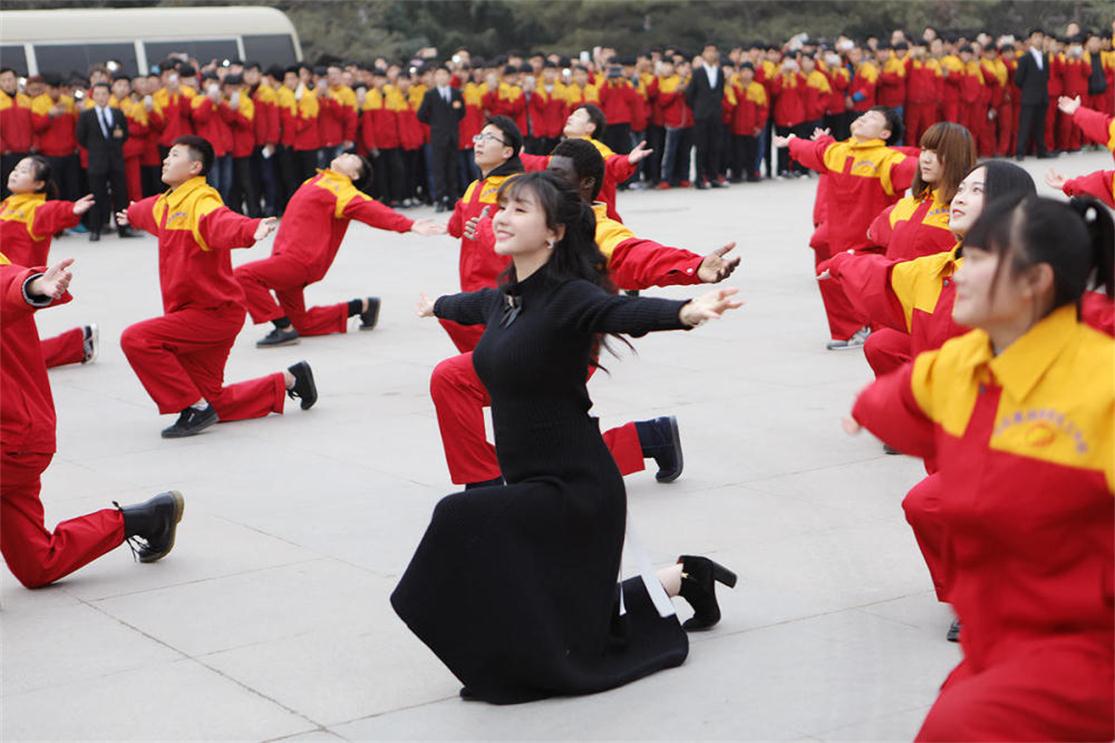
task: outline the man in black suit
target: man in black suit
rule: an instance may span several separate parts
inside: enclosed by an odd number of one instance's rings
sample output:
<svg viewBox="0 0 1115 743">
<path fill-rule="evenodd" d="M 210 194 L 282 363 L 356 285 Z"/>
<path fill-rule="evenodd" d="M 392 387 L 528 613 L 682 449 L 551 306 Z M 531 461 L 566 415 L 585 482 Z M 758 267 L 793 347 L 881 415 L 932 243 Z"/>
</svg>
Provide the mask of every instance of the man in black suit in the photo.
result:
<svg viewBox="0 0 1115 743">
<path fill-rule="evenodd" d="M 109 106 L 111 88 L 107 82 L 98 82 L 93 86 L 92 95 L 94 106 L 82 112 L 78 119 L 76 130 L 77 143 L 88 150 L 88 173 L 90 188 L 95 200 L 89 225 L 90 241 L 99 241 L 101 229 L 110 215 L 127 208 L 128 202 L 122 146 L 128 135 L 127 119 L 120 109 Z M 120 237 L 131 236 L 126 226 L 116 225 Z M 111 186 L 111 203 L 109 192 Z"/>
<path fill-rule="evenodd" d="M 696 148 L 696 186 L 700 189 L 710 187 L 724 187 L 726 183 L 719 171 L 721 142 L 723 138 L 722 113 L 722 102 L 725 84 L 723 68 L 719 64 L 719 53 L 716 45 L 710 42 L 705 44 L 702 54 L 693 60 L 693 75 L 685 94 L 694 115 L 693 135 Z"/>
<path fill-rule="evenodd" d="M 1022 160 L 1027 153 L 1031 138 L 1035 139 L 1039 158 L 1050 157 L 1046 150 L 1044 133 L 1047 109 L 1050 103 L 1048 91 L 1049 69 L 1050 58 L 1043 52 L 1044 32 L 1040 29 L 1035 29 L 1030 32 L 1027 51 L 1020 56 L 1015 74 L 1015 82 L 1021 93 L 1017 140 L 1016 160 Z"/>
<path fill-rule="evenodd" d="M 447 67 L 439 66 L 434 73 L 434 87 L 426 92 L 417 114 L 419 120 L 430 126 L 430 139 L 434 194 L 437 213 L 450 209 L 456 195 L 450 191 L 455 190 L 459 124 L 465 113 L 462 95 L 458 89 L 450 87 L 451 75 Z"/>
</svg>

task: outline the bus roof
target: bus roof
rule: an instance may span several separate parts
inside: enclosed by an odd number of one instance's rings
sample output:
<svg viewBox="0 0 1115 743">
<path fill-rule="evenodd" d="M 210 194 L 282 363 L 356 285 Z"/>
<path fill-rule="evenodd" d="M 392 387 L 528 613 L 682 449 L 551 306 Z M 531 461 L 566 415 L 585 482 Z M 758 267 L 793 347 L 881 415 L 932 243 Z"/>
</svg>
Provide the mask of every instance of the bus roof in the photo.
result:
<svg viewBox="0 0 1115 743">
<path fill-rule="evenodd" d="M 85 43 L 210 37 L 232 34 L 296 34 L 293 24 L 283 12 L 275 8 L 260 6 L 207 7 L 163 7 L 100 9 L 5 10 L 0 18 L 0 43 L 73 42 Z"/>
</svg>

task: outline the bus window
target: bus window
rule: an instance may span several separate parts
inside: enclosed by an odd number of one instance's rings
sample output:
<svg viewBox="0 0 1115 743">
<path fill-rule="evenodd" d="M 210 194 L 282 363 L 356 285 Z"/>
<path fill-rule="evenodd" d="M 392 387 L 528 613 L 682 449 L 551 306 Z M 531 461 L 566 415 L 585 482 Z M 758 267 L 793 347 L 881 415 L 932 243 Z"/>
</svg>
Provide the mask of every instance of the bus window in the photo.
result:
<svg viewBox="0 0 1115 743">
<path fill-rule="evenodd" d="M 122 64 L 124 72 L 130 76 L 137 74 L 137 64 L 134 43 L 90 43 L 86 44 L 35 44 L 34 48 L 39 73 L 55 73 L 65 75 L 73 73 L 86 74 L 92 65 L 102 65 L 108 60 L 116 60 Z"/>
<path fill-rule="evenodd" d="M 224 59 L 236 60 L 240 56 L 236 39 L 215 40 L 151 41 L 144 41 L 148 65 L 156 65 L 172 53 L 185 53 L 191 58 L 195 59 L 203 66 L 214 60 L 220 61 Z"/>
<path fill-rule="evenodd" d="M 28 75 L 28 68 L 25 51 L 23 45 L 16 45 L 0 45 L 0 67 L 14 69 L 20 77 Z"/>
<path fill-rule="evenodd" d="M 289 34 L 274 34 L 270 35 L 254 34 L 242 36 L 246 60 L 257 62 L 265 68 L 271 65 L 289 66 L 297 61 L 293 40 Z"/>
</svg>

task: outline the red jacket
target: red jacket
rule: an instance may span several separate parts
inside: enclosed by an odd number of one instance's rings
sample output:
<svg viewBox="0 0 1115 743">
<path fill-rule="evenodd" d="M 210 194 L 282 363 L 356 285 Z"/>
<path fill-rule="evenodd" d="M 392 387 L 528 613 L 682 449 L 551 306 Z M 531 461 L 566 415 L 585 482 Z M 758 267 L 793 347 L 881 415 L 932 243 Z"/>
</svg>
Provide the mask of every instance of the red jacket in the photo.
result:
<svg viewBox="0 0 1115 743">
<path fill-rule="evenodd" d="M 543 85 L 539 85 L 533 92 L 530 100 L 531 116 L 535 136 L 542 138 L 557 138 L 561 136 L 568 113 L 563 86 L 559 83 L 555 83 L 552 91 L 547 93 Z"/>
<path fill-rule="evenodd" d="M 280 141 L 281 132 L 278 99 L 276 91 L 265 84 L 260 84 L 252 96 L 254 107 L 254 126 L 256 143 L 261 147 L 268 144 L 277 145 Z"/>
<path fill-rule="evenodd" d="M 198 95 L 192 101 L 191 118 L 197 135 L 207 139 L 213 147 L 215 156 L 220 157 L 229 154 L 233 146 L 232 132 L 227 119 L 229 112 L 227 102 L 223 100 L 215 104 L 207 95 Z"/>
<path fill-rule="evenodd" d="M 783 73 L 772 79 L 771 84 L 771 90 L 774 103 L 772 113 L 775 125 L 781 127 L 794 127 L 805 121 L 806 113 L 805 109 L 806 81 L 805 76 L 800 73 Z"/>
<path fill-rule="evenodd" d="M 465 107 L 465 113 L 459 124 L 459 149 L 470 150 L 474 148 L 473 137 L 482 131 L 484 124 L 483 101 L 483 87 L 473 82 L 468 82 L 460 87 Z M 546 136 L 559 136 L 557 135 L 542 135 Z"/>
<path fill-rule="evenodd" d="M 796 137 L 790 140 L 790 156 L 807 167 L 829 175 L 829 181 L 825 190 L 825 213 L 836 218 L 826 220 L 829 247 L 834 252 L 867 247 L 871 244 L 867 234 L 869 226 L 881 211 L 897 201 L 912 182 L 917 166 L 917 158 L 910 157 L 878 140 L 859 142 L 853 138 L 840 143 L 826 138 L 816 142 Z"/>
<path fill-rule="evenodd" d="M 345 141 L 355 141 L 357 124 L 357 110 L 355 93 L 351 88 L 343 85 L 336 89 L 322 87 L 319 91 L 318 101 L 320 106 L 319 129 L 322 147 L 334 147 Z"/>
<path fill-rule="evenodd" d="M 829 70 L 827 74 L 831 92 L 824 112 L 829 115 L 840 115 L 846 112 L 846 98 L 851 79 L 848 70 L 844 67 L 837 67 Z"/>
<path fill-rule="evenodd" d="M 857 398 L 852 416 L 889 446 L 939 462 L 940 498 L 934 509 L 934 524 L 948 536 L 949 599 L 963 624 L 963 678 L 997 667 L 1005 675 L 1018 657 L 1037 659 L 1051 646 L 1073 653 L 1073 682 L 1094 698 L 1110 700 L 1111 659 L 1115 653 L 1115 605 L 1112 581 L 1115 476 L 1111 456 L 1115 399 L 1111 339 L 1078 322 L 1074 306 L 1055 310 L 996 356 L 985 332 L 974 330 L 873 383 Z"/>
<path fill-rule="evenodd" d="M 35 310 L 68 302 L 71 298 L 68 294 L 56 302 L 31 305 L 23 291 L 29 280 L 42 273 L 44 269 L 12 265 L 0 254 L 0 451 L 51 454 L 56 450 L 56 420 L 51 391 L 34 316 Z"/>
<path fill-rule="evenodd" d="M 1075 125 L 1079 127 L 1087 139 L 1105 146 L 1115 155 L 1115 117 L 1109 113 L 1105 113 L 1080 106 L 1074 113 L 1072 118 Z"/>
<path fill-rule="evenodd" d="M 693 127 L 693 114 L 685 99 L 686 86 L 682 85 L 679 76 L 675 74 L 667 78 L 657 78 L 653 84 L 654 91 L 655 119 L 669 129 Z"/>
<path fill-rule="evenodd" d="M 641 290 L 656 286 L 689 285 L 702 283 L 697 272 L 704 257 L 686 250 L 663 246 L 655 241 L 639 238 L 627 227 L 607 216 L 607 204 L 599 202 L 592 205 L 596 218 L 595 241 L 606 259 L 609 276 L 617 289 L 628 291 Z"/>
<path fill-rule="evenodd" d="M 764 87 L 757 82 L 752 81 L 746 88 L 740 83 L 733 84 L 730 89 L 730 94 L 726 94 L 725 98 L 731 110 L 731 130 L 733 135 L 754 136 L 756 129 L 761 129 L 766 126 L 769 113 L 769 104 Z"/>
<path fill-rule="evenodd" d="M 619 124 L 631 124 L 633 117 L 633 110 L 636 104 L 636 92 L 630 81 L 624 78 L 606 80 L 599 88 L 600 105 L 605 115 L 608 125 Z"/>
<path fill-rule="evenodd" d="M 164 312 L 168 313 L 187 308 L 213 309 L 232 302 L 243 306 L 243 293 L 233 275 L 230 249 L 251 247 L 254 243 L 254 233 L 261 220 L 243 217 L 224 206 L 217 191 L 206 184 L 200 175 L 161 195 L 153 196 L 130 205 L 127 211 L 129 223 L 158 237 L 159 255 L 159 273 Z"/>
<path fill-rule="evenodd" d="M 1067 179 L 1062 188 L 1064 193 L 1069 196 L 1090 195 L 1100 200 L 1109 207 L 1115 208 L 1115 169 L 1106 171 L 1098 171 L 1072 179 Z"/>
<path fill-rule="evenodd" d="M 153 96 L 155 107 L 164 121 L 161 135 L 158 144 L 164 147 L 171 147 L 174 140 L 180 136 L 194 133 L 191 115 L 192 111 L 191 100 L 198 95 L 194 89 L 188 86 L 182 86 L 178 92 L 172 94 L 165 88 L 158 90 Z"/>
<path fill-rule="evenodd" d="M 400 144 L 396 111 L 388 107 L 385 92 L 373 88 L 367 91 L 361 125 L 361 131 L 365 147 L 370 151 L 374 149 L 384 150 L 398 148 Z"/>
<path fill-rule="evenodd" d="M 858 113 L 862 113 L 876 105 L 879 73 L 877 68 L 873 63 L 864 62 L 857 69 L 851 81 L 848 92 L 853 102 L 853 110 Z"/>
<path fill-rule="evenodd" d="M 81 218 L 73 213 L 73 202 L 60 200 L 47 201 L 44 193 L 14 194 L 0 203 L 0 245 L 4 255 L 13 263 L 24 266 L 46 265 L 53 236 L 63 229 L 76 226 Z"/>
<path fill-rule="evenodd" d="M 937 60 L 929 59 L 925 61 L 910 60 L 908 69 L 907 90 L 907 101 L 912 104 L 925 104 L 939 102 L 941 73 Z"/>
<path fill-rule="evenodd" d="M 949 250 L 955 245 L 956 238 L 949 229 L 949 204 L 938 199 L 935 189 L 921 199 L 908 194 L 895 204 L 882 212 L 874 221 L 869 229 L 869 236 L 872 242 L 886 248 L 885 257 L 896 260 L 907 260 Z"/>
<path fill-rule="evenodd" d="M 234 158 L 245 158 L 251 156 L 256 145 L 256 137 L 255 120 L 256 112 L 254 102 L 247 91 L 241 91 L 239 105 L 235 110 L 226 105 L 225 117 L 231 133 L 232 142 L 231 153 Z"/>
<path fill-rule="evenodd" d="M 483 98 L 483 105 L 489 115 L 503 115 L 512 118 L 525 137 L 528 130 L 526 116 L 526 99 L 520 87 L 501 82 L 495 91 L 485 91 Z"/>
<path fill-rule="evenodd" d="M 907 99 L 907 61 L 896 56 L 886 60 L 883 64 L 883 69 L 878 81 L 877 94 L 877 104 L 895 108 L 904 106 Z"/>
<path fill-rule="evenodd" d="M 0 153 L 25 153 L 31 150 L 33 140 L 32 103 L 30 98 L 22 93 L 17 93 L 14 98 L 0 90 Z"/>
<path fill-rule="evenodd" d="M 486 208 L 490 219 L 498 209 L 496 197 L 500 186 L 509 178 L 514 177 L 515 172 L 504 165 L 496 171 L 503 171 L 472 182 L 462 197 L 456 203 L 448 225 L 448 231 L 451 236 L 461 239 L 459 262 L 460 291 L 466 292 L 495 287 L 498 283 L 498 278 L 509 262 L 509 257 L 497 255 L 493 249 L 494 240 L 485 234 L 478 234 L 476 239 L 469 239 L 463 235 L 464 225 L 470 220 L 481 215 Z"/>
<path fill-rule="evenodd" d="M 272 255 L 284 255 L 293 257 L 306 266 L 312 282 L 324 277 L 332 264 L 352 220 L 356 220 L 376 228 L 406 233 L 412 228 L 414 221 L 379 203 L 357 189 L 347 177 L 331 170 L 324 170 L 303 183 L 292 196 L 285 211 L 272 248 Z"/>
<path fill-rule="evenodd" d="M 426 138 L 423 126 L 417 116 L 417 108 L 421 102 L 412 103 L 408 101 L 406 106 L 401 110 L 397 112 L 397 122 L 400 147 L 405 150 L 410 151 L 421 149 Z"/>
<path fill-rule="evenodd" d="M 32 99 L 32 123 L 35 133 L 36 146 L 40 154 L 49 157 L 64 157 L 75 154 L 77 147 L 75 131 L 78 114 L 74 99 L 68 96 L 60 96 L 57 104 L 45 93 Z M 50 117 L 50 111 L 56 105 L 63 107 L 65 112 L 54 117 Z M 129 127 L 129 138 L 134 137 Z M 15 261 L 23 266 L 28 264 Z"/>
</svg>

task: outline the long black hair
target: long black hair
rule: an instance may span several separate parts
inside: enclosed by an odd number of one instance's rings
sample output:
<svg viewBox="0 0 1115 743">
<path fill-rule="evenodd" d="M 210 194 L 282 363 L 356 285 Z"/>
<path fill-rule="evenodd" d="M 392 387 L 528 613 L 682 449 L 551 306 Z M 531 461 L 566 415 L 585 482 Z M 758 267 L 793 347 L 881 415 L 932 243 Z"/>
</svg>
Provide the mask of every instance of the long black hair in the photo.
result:
<svg viewBox="0 0 1115 743">
<path fill-rule="evenodd" d="M 1068 203 L 1046 198 L 1030 196 L 1020 200 L 998 200 L 986 208 L 969 231 L 967 243 L 995 254 L 999 259 L 992 287 L 1003 271 L 1009 270 L 1013 276 L 1039 264 L 1048 264 L 1052 270 L 1054 294 L 1050 311 L 1069 304 L 1079 305 L 1084 293 L 1090 289 L 1100 290 L 1110 299 L 1115 297 L 1115 224 L 1108 209 L 1093 198 L 1074 198 Z"/>
<path fill-rule="evenodd" d="M 964 177 L 981 168 L 985 170 L 983 197 L 983 212 L 995 202 L 1002 202 L 1017 205 L 1022 199 L 1036 195 L 1036 187 L 1032 177 L 1027 171 L 1013 163 L 1002 160 L 979 161 Z M 963 255 L 963 245 L 970 244 L 982 247 L 983 243 L 970 241 L 971 233 L 976 223 L 974 223 L 968 234 L 961 241 L 961 246 L 956 255 Z"/>
</svg>

